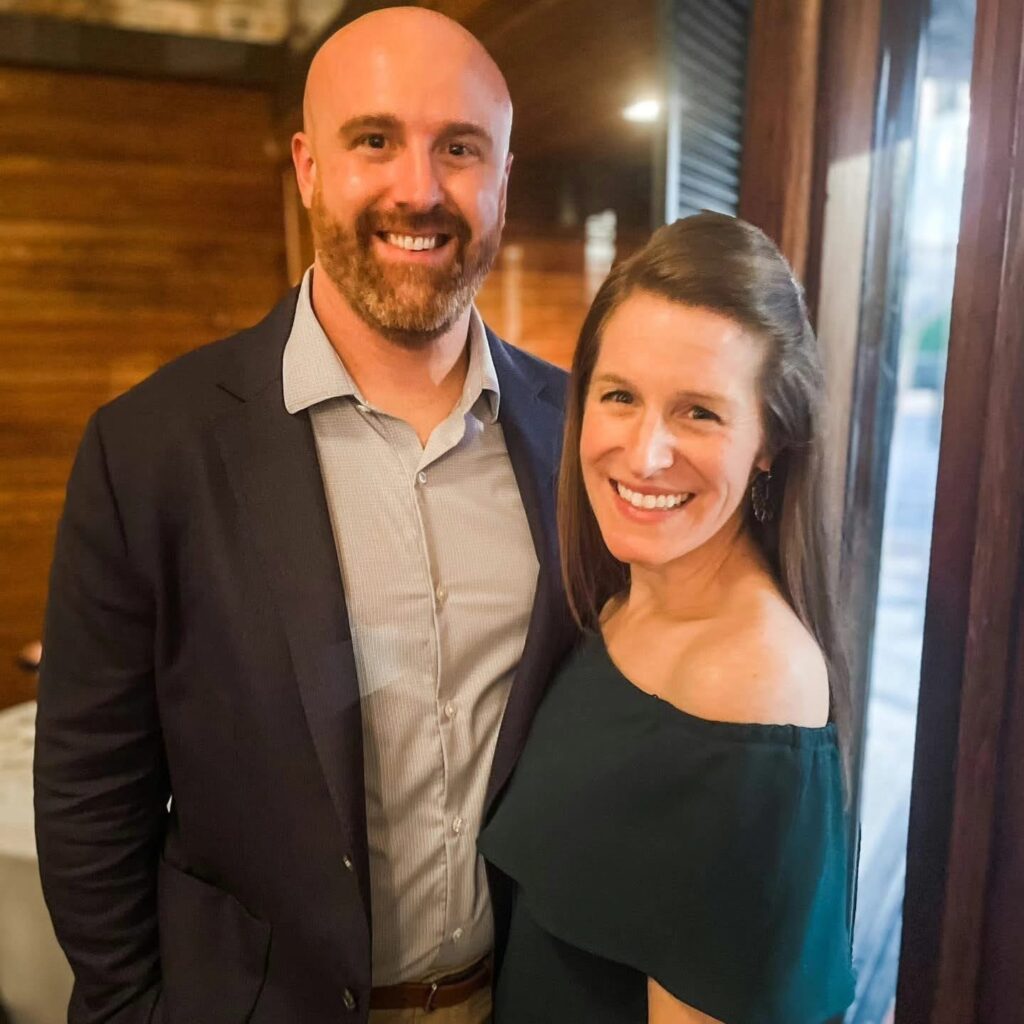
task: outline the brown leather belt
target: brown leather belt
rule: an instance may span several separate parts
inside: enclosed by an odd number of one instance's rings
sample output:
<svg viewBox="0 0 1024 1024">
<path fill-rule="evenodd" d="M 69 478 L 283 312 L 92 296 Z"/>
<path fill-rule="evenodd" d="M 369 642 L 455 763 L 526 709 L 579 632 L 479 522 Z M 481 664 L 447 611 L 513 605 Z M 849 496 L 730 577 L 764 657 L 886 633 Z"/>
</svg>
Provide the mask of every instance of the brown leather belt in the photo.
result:
<svg viewBox="0 0 1024 1024">
<path fill-rule="evenodd" d="M 418 1008 L 427 1012 L 460 1004 L 472 995 L 490 984 L 491 978 L 491 957 L 486 957 L 474 965 L 453 975 L 449 975 L 428 983 L 408 983 L 372 988 L 370 1002 L 370 1009 L 403 1009 Z"/>
</svg>

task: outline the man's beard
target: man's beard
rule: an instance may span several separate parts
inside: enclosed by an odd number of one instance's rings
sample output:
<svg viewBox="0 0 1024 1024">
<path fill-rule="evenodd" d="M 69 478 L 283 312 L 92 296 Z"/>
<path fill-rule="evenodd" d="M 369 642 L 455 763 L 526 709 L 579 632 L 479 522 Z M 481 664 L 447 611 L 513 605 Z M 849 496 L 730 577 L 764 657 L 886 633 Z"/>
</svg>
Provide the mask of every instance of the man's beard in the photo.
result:
<svg viewBox="0 0 1024 1024">
<path fill-rule="evenodd" d="M 387 214 L 368 208 L 359 213 L 352 230 L 331 216 L 324 205 L 321 190 L 317 187 L 310 210 L 313 239 L 321 266 L 355 313 L 377 332 L 406 347 L 419 348 L 445 332 L 465 311 L 492 266 L 500 241 L 500 224 L 474 242 L 466 220 L 440 206 L 425 213 Z M 446 266 L 384 264 L 373 251 L 373 238 L 379 231 L 400 234 L 444 234 L 455 252 Z"/>
</svg>

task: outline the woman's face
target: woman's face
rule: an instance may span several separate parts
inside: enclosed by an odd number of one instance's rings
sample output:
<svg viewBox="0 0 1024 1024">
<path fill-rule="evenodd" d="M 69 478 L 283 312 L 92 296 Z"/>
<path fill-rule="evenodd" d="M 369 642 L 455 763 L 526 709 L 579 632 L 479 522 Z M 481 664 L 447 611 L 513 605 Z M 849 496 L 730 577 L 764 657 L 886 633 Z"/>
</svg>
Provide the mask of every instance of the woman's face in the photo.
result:
<svg viewBox="0 0 1024 1024">
<path fill-rule="evenodd" d="M 754 468 L 765 469 L 758 383 L 763 347 L 732 320 L 704 309 L 685 306 L 645 292 L 634 292 L 607 320 L 585 403 L 580 443 L 580 456 L 585 487 L 607 547 L 619 561 L 651 568 L 662 567 L 702 546 L 732 519 L 747 496 Z"/>
</svg>

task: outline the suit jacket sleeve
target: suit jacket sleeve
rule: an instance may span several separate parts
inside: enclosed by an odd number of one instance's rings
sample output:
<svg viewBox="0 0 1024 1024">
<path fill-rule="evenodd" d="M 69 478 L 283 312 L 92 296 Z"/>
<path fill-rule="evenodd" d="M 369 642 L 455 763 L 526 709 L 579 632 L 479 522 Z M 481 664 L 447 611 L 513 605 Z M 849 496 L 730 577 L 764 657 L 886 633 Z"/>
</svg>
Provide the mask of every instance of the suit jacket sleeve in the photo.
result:
<svg viewBox="0 0 1024 1024">
<path fill-rule="evenodd" d="M 36 834 L 43 887 L 57 936 L 72 966 L 76 981 L 69 1011 L 69 1024 L 137 1024 L 150 1019 L 159 991 L 160 972 L 156 896 L 157 867 L 169 792 L 153 682 L 155 604 L 145 578 L 132 564 L 100 430 L 102 411 L 89 422 L 70 478 L 52 566 L 39 691 L 35 769 Z"/>
</svg>

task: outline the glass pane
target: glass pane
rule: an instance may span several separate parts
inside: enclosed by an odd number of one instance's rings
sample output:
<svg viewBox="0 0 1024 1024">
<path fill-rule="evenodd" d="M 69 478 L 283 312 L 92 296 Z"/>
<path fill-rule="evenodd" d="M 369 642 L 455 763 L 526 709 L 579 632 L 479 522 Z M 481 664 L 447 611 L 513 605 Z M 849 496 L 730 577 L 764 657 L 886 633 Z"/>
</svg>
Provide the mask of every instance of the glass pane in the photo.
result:
<svg viewBox="0 0 1024 1024">
<path fill-rule="evenodd" d="M 859 974 L 857 1001 L 845 1018 L 852 1024 L 881 1024 L 891 1020 L 897 978 L 908 817 L 927 580 L 938 457 L 942 399 L 969 116 L 969 80 L 974 11 L 973 0 L 937 0 L 929 24 L 925 76 L 920 87 L 913 182 L 906 229 L 905 277 L 900 318 L 898 395 L 889 464 L 869 700 L 861 809 L 862 841 L 854 955 Z"/>
</svg>

